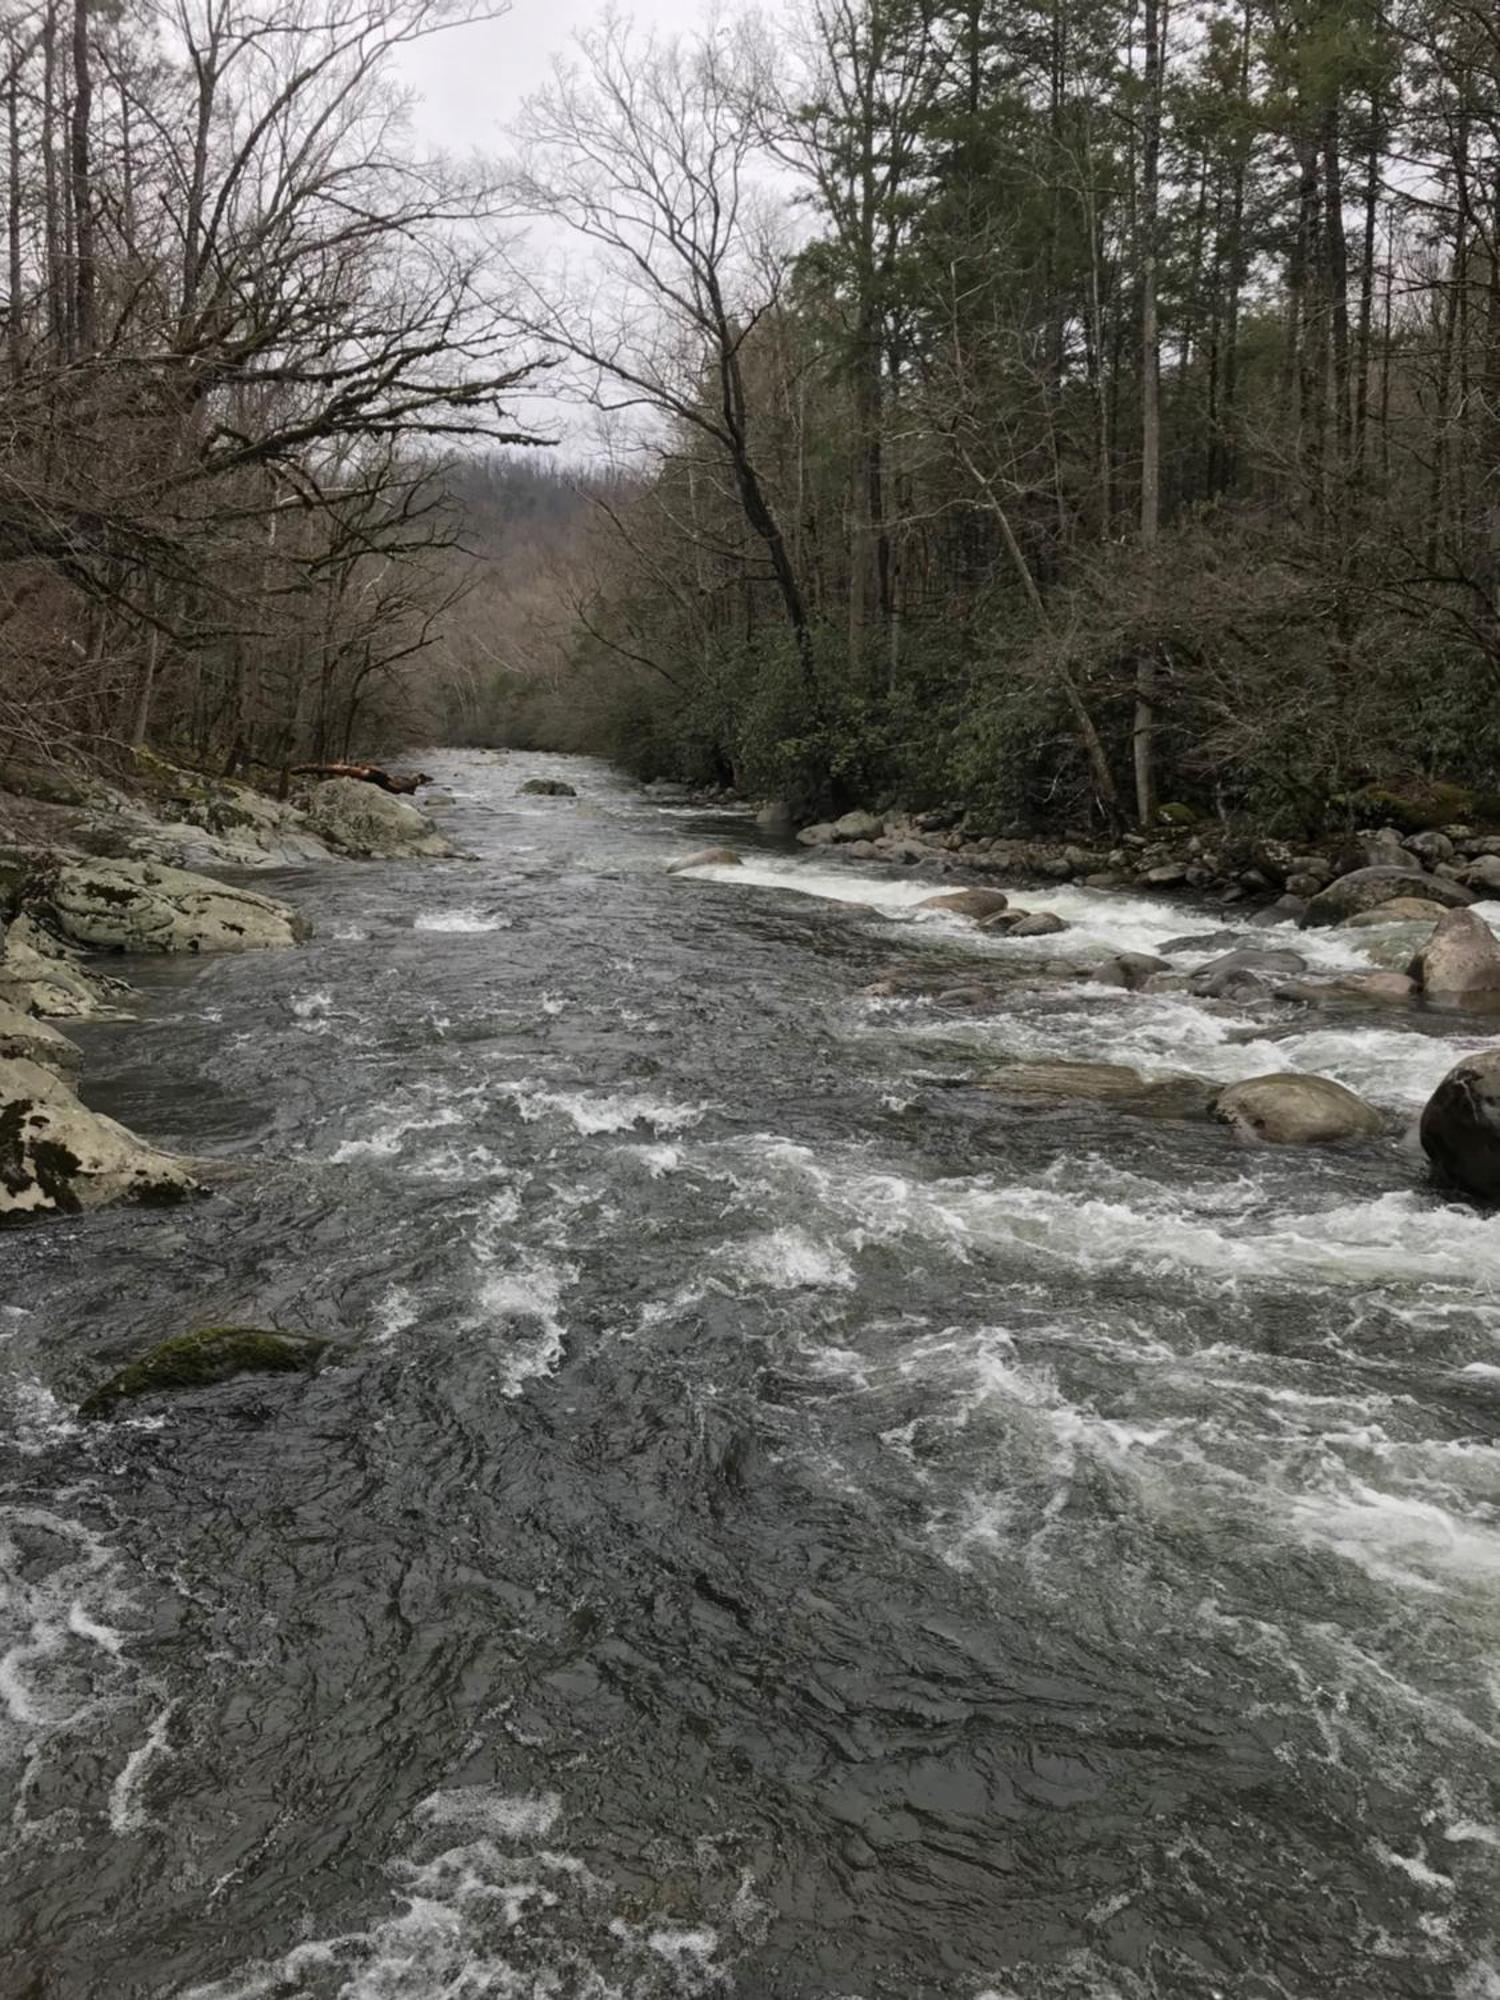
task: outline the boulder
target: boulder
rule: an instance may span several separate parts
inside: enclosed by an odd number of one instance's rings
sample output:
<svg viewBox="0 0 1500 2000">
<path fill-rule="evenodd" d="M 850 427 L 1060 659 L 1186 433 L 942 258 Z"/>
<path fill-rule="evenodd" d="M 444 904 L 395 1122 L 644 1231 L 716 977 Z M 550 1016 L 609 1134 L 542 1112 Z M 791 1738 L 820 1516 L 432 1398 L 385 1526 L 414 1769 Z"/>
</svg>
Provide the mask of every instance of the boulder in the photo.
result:
<svg viewBox="0 0 1500 2000">
<path fill-rule="evenodd" d="M 1128 1114 L 1174 1118 L 1203 1117 L 1208 1113 L 1213 1093 L 1211 1085 L 1184 1073 L 1169 1072 L 1150 1078 L 1127 1066 L 1096 1062 L 1039 1061 L 1012 1063 L 979 1079 L 979 1086 L 988 1092 L 1018 1100 L 1080 1101 L 1101 1104 Z"/>
<path fill-rule="evenodd" d="M 1402 844 L 1408 852 L 1415 855 L 1426 867 L 1431 868 L 1439 863 L 1452 861 L 1455 853 L 1455 845 L 1451 838 L 1437 829 L 1430 829 L 1407 836 Z"/>
<path fill-rule="evenodd" d="M 925 899 L 916 906 L 920 910 L 937 910 L 977 919 L 983 919 L 1008 910 L 1008 897 L 1001 891 L 985 888 L 969 888 L 936 894 Z"/>
<path fill-rule="evenodd" d="M 1426 897 L 1400 896 L 1372 908 L 1359 911 L 1341 920 L 1340 927 L 1361 929 L 1401 922 L 1436 922 L 1447 912 L 1444 905 Z"/>
<path fill-rule="evenodd" d="M 194 1187 L 183 1164 L 143 1143 L 114 1121 L 87 1109 L 57 1073 L 23 1057 L 0 1059 L 0 1223 L 48 1213 L 74 1213 L 122 1200 L 161 1201 L 181 1198 Z"/>
<path fill-rule="evenodd" d="M 1343 1086 L 1330 1079 L 1294 1073 L 1274 1073 L 1241 1081 L 1219 1092 L 1213 1103 L 1213 1116 L 1232 1127 L 1239 1136 L 1270 1144 L 1324 1144 L 1352 1138 L 1376 1136 L 1384 1130 L 1384 1120 L 1376 1110 Z"/>
<path fill-rule="evenodd" d="M 307 824 L 312 831 L 340 853 L 357 858 L 452 857 L 454 850 L 422 812 L 409 802 L 356 779 L 343 778 L 326 781 L 314 787 L 307 804 Z"/>
<path fill-rule="evenodd" d="M 1375 971 L 1369 973 L 1352 975 L 1339 982 L 1339 990 L 1355 998 L 1366 999 L 1384 1004 L 1402 1004 L 1411 1000 L 1418 990 L 1415 981 L 1406 974 L 1394 971 Z"/>
<path fill-rule="evenodd" d="M 1303 918 L 1305 926 L 1331 925 L 1359 912 L 1371 910 L 1397 897 L 1413 897 L 1433 900 L 1448 908 L 1464 907 L 1476 900 L 1471 892 L 1455 882 L 1408 867 L 1366 866 L 1339 877 L 1310 901 Z"/>
<path fill-rule="evenodd" d="M 794 822 L 790 807 L 784 801 L 767 801 L 760 807 L 755 818 L 755 824 L 763 832 L 775 838 L 787 838 L 793 833 Z"/>
<path fill-rule="evenodd" d="M 67 939 L 90 950 L 133 952 L 198 952 L 287 946 L 309 935 L 311 926 L 287 906 L 252 891 L 179 870 L 139 861 L 88 860 L 61 864 L 37 898 L 42 914 Z"/>
<path fill-rule="evenodd" d="M 667 866 L 667 874 L 676 874 L 700 868 L 734 866 L 742 865 L 742 858 L 736 851 L 725 848 L 710 848 L 673 862 Z"/>
<path fill-rule="evenodd" d="M 19 1058 L 62 1075 L 74 1075 L 81 1064 L 82 1052 L 74 1042 L 48 1023 L 0 1000 L 0 1061 Z"/>
<path fill-rule="evenodd" d="M 1229 999 L 1254 997 L 1264 991 L 1268 981 L 1302 973 L 1308 969 L 1306 959 L 1289 949 L 1244 947 L 1227 952 L 1193 971 L 1188 980 L 1189 990 L 1198 997 Z"/>
<path fill-rule="evenodd" d="M 819 846 L 833 843 L 837 837 L 832 823 L 820 822 L 803 828 L 795 835 L 798 843 L 808 846 Z"/>
<path fill-rule="evenodd" d="M 846 813 L 832 823 L 832 835 L 835 840 L 841 842 L 874 841 L 880 838 L 884 831 L 885 823 L 882 817 L 865 811 L 855 810 Z"/>
<path fill-rule="evenodd" d="M 1023 939 L 1053 935 L 1068 931 L 1069 925 L 1053 911 L 1042 910 L 1022 914 L 1016 922 L 1009 927 L 1008 935 L 1014 938 Z"/>
<path fill-rule="evenodd" d="M 522 783 L 518 789 L 518 795 L 567 798 L 573 798 L 577 796 L 576 788 L 565 781 L 548 778 L 533 778 Z"/>
<path fill-rule="evenodd" d="M 1461 909 L 1446 912 L 1413 960 L 1408 972 L 1427 998 L 1453 1004 L 1500 1002 L 1500 945 L 1486 923 L 1471 910 Z"/>
<path fill-rule="evenodd" d="M 1118 955 L 1095 969 L 1090 976 L 1092 982 L 1121 988 L 1138 992 L 1152 975 L 1172 969 L 1166 960 L 1144 953 L 1125 952 Z"/>
<path fill-rule="evenodd" d="M 1188 872 L 1186 864 L 1175 862 L 1167 862 L 1148 868 L 1139 879 L 1144 886 L 1154 888 L 1170 888 L 1186 884 Z"/>
<path fill-rule="evenodd" d="M 165 1340 L 101 1384 L 79 1405 L 79 1414 L 87 1419 L 107 1416 L 121 1403 L 154 1394 L 217 1384 L 250 1373 L 309 1372 L 330 1345 L 325 1339 L 251 1327 L 227 1326 L 207 1328 Z"/>
<path fill-rule="evenodd" d="M 1420 1143 L 1439 1178 L 1479 1202 L 1500 1204 L 1500 1050 L 1499 1046 L 1467 1056 L 1445 1076 L 1424 1108 L 1419 1127 Z"/>
<path fill-rule="evenodd" d="M 127 1013 L 134 995 L 127 984 L 82 967 L 77 955 L 25 913 L 6 926 L 0 960 L 0 997 L 23 1013 L 64 1019 L 118 1018 Z"/>
<path fill-rule="evenodd" d="M 1465 869 L 1462 878 L 1466 885 L 1485 898 L 1500 896 L 1500 854 L 1483 854 L 1472 859 Z"/>
</svg>

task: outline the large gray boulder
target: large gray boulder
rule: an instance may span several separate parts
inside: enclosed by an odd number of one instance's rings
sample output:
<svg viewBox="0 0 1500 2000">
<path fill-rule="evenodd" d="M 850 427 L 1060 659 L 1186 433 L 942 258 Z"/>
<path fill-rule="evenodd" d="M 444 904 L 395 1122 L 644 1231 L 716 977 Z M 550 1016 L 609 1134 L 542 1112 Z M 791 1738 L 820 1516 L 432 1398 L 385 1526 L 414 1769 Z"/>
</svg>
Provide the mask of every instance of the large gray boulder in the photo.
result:
<svg viewBox="0 0 1500 2000">
<path fill-rule="evenodd" d="M 128 985 L 80 965 L 77 954 L 24 913 L 6 925 L 0 957 L 0 999 L 22 1013 L 63 1019 L 119 1018 L 127 1013 L 134 996 Z"/>
<path fill-rule="evenodd" d="M 1486 923 L 1470 909 L 1457 909 L 1446 912 L 1411 963 L 1409 974 L 1429 999 L 1451 1005 L 1500 1003 L 1500 945 Z"/>
<path fill-rule="evenodd" d="M 142 1142 L 114 1121 L 87 1109 L 58 1074 L 24 1058 L 0 1059 L 0 1223 L 51 1213 L 75 1213 L 122 1200 L 161 1201 L 181 1198 L 194 1188 L 184 1164 Z"/>
<path fill-rule="evenodd" d="M 311 831 L 342 853 L 359 858 L 452 857 L 454 850 L 425 815 L 409 802 L 359 779 L 337 778 L 316 785 L 307 804 L 307 823 Z"/>
<path fill-rule="evenodd" d="M 23 1059 L 62 1075 L 74 1075 L 81 1064 L 82 1052 L 70 1038 L 46 1022 L 0 999 L 0 1060 Z"/>
<path fill-rule="evenodd" d="M 1439 1177 L 1477 1201 L 1500 1204 L 1500 1047 L 1477 1052 L 1463 1059 L 1443 1078 L 1424 1109 L 1419 1128 L 1420 1142 Z"/>
<path fill-rule="evenodd" d="M 177 869 L 135 860 L 67 860 L 55 870 L 37 901 L 41 913 L 65 939 L 91 950 L 131 952 L 168 952 L 233 951 L 290 945 L 310 934 L 307 922 L 285 905 L 249 890 Z"/>
<path fill-rule="evenodd" d="M 1437 902 L 1448 908 L 1464 907 L 1476 900 L 1471 892 L 1449 878 L 1428 874 L 1417 868 L 1381 865 L 1361 868 L 1339 877 L 1312 899 L 1301 921 L 1306 927 L 1333 924 L 1361 911 L 1373 909 L 1398 897 L 1421 898 Z"/>
<path fill-rule="evenodd" d="M 942 911 L 975 919 L 983 919 L 1008 910 L 1008 897 L 996 889 L 975 887 L 937 893 L 924 899 L 916 906 L 918 910 Z"/>
<path fill-rule="evenodd" d="M 884 833 L 885 823 L 882 817 L 865 811 L 854 810 L 846 813 L 832 823 L 834 839 L 840 842 L 875 841 Z"/>
<path fill-rule="evenodd" d="M 1378 1112 L 1352 1092 L 1331 1079 L 1295 1073 L 1273 1073 L 1235 1083 L 1220 1092 L 1213 1102 L 1213 1115 L 1243 1137 L 1268 1144 L 1324 1144 L 1352 1138 L 1377 1136 L 1386 1123 Z"/>
<path fill-rule="evenodd" d="M 1233 1000 L 1257 997 L 1266 991 L 1269 982 L 1282 980 L 1307 971 L 1307 962 L 1299 953 L 1283 948 L 1244 947 L 1230 951 L 1207 962 L 1189 975 L 1188 990 L 1198 997 Z"/>
</svg>

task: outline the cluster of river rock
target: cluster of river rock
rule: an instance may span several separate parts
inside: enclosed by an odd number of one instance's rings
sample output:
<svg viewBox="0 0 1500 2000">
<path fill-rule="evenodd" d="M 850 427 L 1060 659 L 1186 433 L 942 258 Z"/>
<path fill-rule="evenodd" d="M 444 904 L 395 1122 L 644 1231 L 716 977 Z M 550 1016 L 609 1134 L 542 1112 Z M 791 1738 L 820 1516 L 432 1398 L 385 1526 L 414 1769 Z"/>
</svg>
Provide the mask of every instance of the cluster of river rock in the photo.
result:
<svg viewBox="0 0 1500 2000">
<path fill-rule="evenodd" d="M 1195 932 L 1169 944 L 1199 961 L 1184 972 L 1166 955 L 1123 952 L 1082 976 L 1131 991 L 1186 994 L 1209 1001 L 1343 1002 L 1500 1013 L 1500 942 L 1474 904 L 1500 893 L 1500 837 L 1459 825 L 1402 836 L 1395 828 L 1341 838 L 1324 850 L 1302 852 L 1270 839 L 1216 845 L 1185 827 L 1157 841 L 1134 835 L 1107 853 L 1078 846 L 965 836 L 942 816 L 851 814 L 797 831 L 796 840 L 828 860 L 938 867 L 983 881 L 929 897 L 923 906 L 971 920 L 979 931 L 1018 940 L 1053 936 L 1069 927 L 1052 909 L 1015 909 L 995 881 L 1077 882 L 1087 889 L 1192 889 L 1226 907 L 1260 897 L 1235 929 Z M 1275 1144 L 1322 1144 L 1382 1136 L 1389 1128 L 1384 1115 L 1334 1079 L 1284 1071 L 1246 1079 L 1218 1091 L 1187 1076 L 1153 1082 L 1106 1065 L 1055 1065 L 1049 1081 L 1054 1090 L 1212 1115 L 1249 1140 Z M 1500 1043 L 1457 1064 L 1425 1106 L 1419 1138 L 1440 1181 L 1479 1202 L 1500 1204 L 1500 1049 Z M 1255 927 L 1376 929 L 1404 948 L 1400 965 L 1320 979 L 1290 942 L 1246 943 L 1246 920 Z M 959 981 L 947 967 L 897 966 L 866 990 L 872 998 L 925 994 L 944 1007 L 984 1006 L 996 998 L 979 962 Z M 677 873 L 737 865 L 742 857 L 728 848 L 707 850 L 672 864 Z M 759 815 L 764 829 L 791 832 L 785 809 L 772 805 Z M 1049 1080 L 1035 1069 L 1008 1082 L 1031 1092 L 1047 1087 Z"/>
<path fill-rule="evenodd" d="M 100 955 L 237 951 L 291 946 L 309 934 L 305 918 L 275 898 L 195 872 L 204 865 L 240 871 L 327 859 L 449 855 L 453 851 L 423 813 L 405 801 L 353 779 L 329 780 L 294 802 L 279 802 L 244 786 L 205 781 L 161 767 L 148 794 L 126 795 L 101 785 L 47 782 L 36 774 L 10 774 L 12 783 L 49 791 L 50 816 L 22 815 L 29 837 L 0 846 L 0 1221 L 83 1210 L 118 1200 L 164 1201 L 180 1198 L 196 1188 L 189 1164 L 159 1151 L 82 1103 L 75 1088 L 81 1050 L 57 1022 L 129 1016 L 133 997 L 127 984 L 99 968 Z"/>
</svg>

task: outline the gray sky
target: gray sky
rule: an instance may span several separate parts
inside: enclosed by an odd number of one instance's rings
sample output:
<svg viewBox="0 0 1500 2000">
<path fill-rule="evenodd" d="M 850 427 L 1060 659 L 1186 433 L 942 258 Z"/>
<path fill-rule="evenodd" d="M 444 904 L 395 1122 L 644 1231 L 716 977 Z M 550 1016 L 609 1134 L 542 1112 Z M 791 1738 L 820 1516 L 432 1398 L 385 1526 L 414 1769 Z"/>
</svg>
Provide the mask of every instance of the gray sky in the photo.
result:
<svg viewBox="0 0 1500 2000">
<path fill-rule="evenodd" d="M 501 20 L 451 30 L 408 52 L 402 71 L 423 100 L 414 111 L 416 130 L 430 143 L 451 151 L 505 152 L 511 143 L 508 129 L 523 98 L 546 81 L 554 57 L 567 54 L 573 36 L 601 15 L 604 0 L 514 0 L 511 13 Z M 702 0 L 646 0 L 626 10 L 638 24 L 671 34 L 693 26 L 703 18 Z"/>
</svg>

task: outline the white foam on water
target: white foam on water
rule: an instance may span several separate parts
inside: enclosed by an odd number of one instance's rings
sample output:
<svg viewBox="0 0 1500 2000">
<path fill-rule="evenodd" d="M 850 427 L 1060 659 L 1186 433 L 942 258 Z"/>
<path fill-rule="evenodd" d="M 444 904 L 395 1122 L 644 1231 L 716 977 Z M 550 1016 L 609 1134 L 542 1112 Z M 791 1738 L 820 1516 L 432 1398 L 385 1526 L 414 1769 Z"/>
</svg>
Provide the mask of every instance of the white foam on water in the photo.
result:
<svg viewBox="0 0 1500 2000">
<path fill-rule="evenodd" d="M 565 1292 L 576 1282 L 578 1274 L 574 1267 L 552 1262 L 539 1253 L 523 1252 L 512 1266 L 484 1277 L 478 1289 L 478 1312 L 471 1324 L 498 1331 L 503 1337 L 502 1390 L 507 1397 L 519 1396 L 529 1380 L 553 1373 L 562 1359 L 567 1330 L 561 1312 Z"/>
<path fill-rule="evenodd" d="M 393 1106 L 377 1107 L 377 1116 L 383 1115 L 388 1121 L 368 1137 L 342 1141 L 328 1157 L 331 1164 L 347 1164 L 365 1158 L 394 1158 L 403 1151 L 403 1141 L 415 1133 L 424 1134 L 438 1128 L 451 1128 L 461 1123 L 465 1113 L 457 1103 L 435 1105 L 418 1111 L 399 1111 Z"/>
<path fill-rule="evenodd" d="M 1352 1201 L 1337 1197 L 1304 1210 L 1277 1210 L 1249 1177 L 1226 1185 L 1166 1186 L 1094 1159 L 1063 1159 L 1042 1182 L 1010 1184 L 985 1175 L 930 1181 L 868 1171 L 857 1155 L 840 1160 L 773 1135 L 736 1142 L 750 1179 L 804 1214 L 810 1197 L 843 1229 L 847 1247 L 915 1240 L 958 1259 L 1000 1253 L 1084 1272 L 1123 1269 L 1162 1274 L 1190 1273 L 1232 1287 L 1388 1285 L 1400 1292 L 1440 1286 L 1480 1305 L 1494 1304 L 1500 1284 L 1500 1230 L 1481 1215 L 1443 1209 L 1438 1229 L 1433 1204 L 1417 1192 L 1399 1191 Z M 1100 1192 L 1080 1196 L 1081 1185 Z"/>
<path fill-rule="evenodd" d="M 534 1123 L 548 1117 L 562 1117 L 584 1136 L 624 1132 L 640 1125 L 658 1133 L 680 1132 L 698 1124 L 710 1109 L 709 1105 L 683 1105 L 662 1101 L 643 1094 L 602 1094 L 553 1092 L 518 1084 L 499 1085 L 495 1094 L 512 1099 L 524 1123 Z"/>
<path fill-rule="evenodd" d="M 558 1793 L 512 1795 L 491 1784 L 440 1789 L 421 1800 L 415 1810 L 416 1817 L 425 1824 L 471 1830 L 510 1840 L 545 1837 L 558 1824 L 562 1810 Z"/>
<path fill-rule="evenodd" d="M 1373 1850 L 1384 1865 L 1400 1871 L 1421 1887 L 1442 1892 L 1451 1892 L 1454 1886 L 1452 1879 L 1433 1869 L 1422 1856 L 1402 1856 L 1383 1844 L 1378 1842 L 1373 1844 Z"/>
<path fill-rule="evenodd" d="M 326 990 L 310 990 L 293 996 L 290 1003 L 293 1016 L 305 1026 L 316 1028 L 327 1024 L 334 1005 L 332 994 Z"/>
<path fill-rule="evenodd" d="M 1221 929 L 1245 930 L 1244 944 L 1297 949 L 1310 966 L 1325 970 L 1367 969 L 1372 962 L 1357 935 L 1323 928 L 1299 933 L 1293 926 L 1249 927 L 1228 913 L 1196 911 L 1167 900 L 1065 884 L 1046 887 L 1004 888 L 1009 908 L 1027 913 L 1050 909 L 1070 927 L 1054 937 L 1017 940 L 979 930 L 973 921 L 950 910 L 920 908 L 922 904 L 969 886 L 991 886 L 989 878 L 961 876 L 937 882 L 812 858 L 749 854 L 736 866 L 711 866 L 682 872 L 688 877 L 734 886 L 781 890 L 832 902 L 864 907 L 893 918 L 907 918 L 947 936 L 972 941 L 975 950 L 1089 962 L 1125 951 L 1157 953 L 1164 942 Z M 1173 956 L 1173 963 L 1186 970 L 1222 953 L 1225 946 Z"/>
<path fill-rule="evenodd" d="M 1457 1586 L 1493 1593 L 1500 1584 L 1500 1519 L 1457 1512 L 1434 1497 L 1379 1488 L 1351 1476 L 1342 1487 L 1303 1492 L 1290 1499 L 1287 1518 L 1305 1541 L 1328 1548 L 1378 1580 L 1404 1591 L 1432 1592 Z"/>
<path fill-rule="evenodd" d="M 108 1813 L 111 1829 L 119 1836 L 141 1831 L 149 1822 L 140 1794 L 145 1773 L 154 1758 L 171 1754 L 167 1739 L 167 1728 L 175 1704 L 169 1701 L 152 1719 L 144 1741 L 131 1751 L 111 1786 L 108 1803 Z"/>
<path fill-rule="evenodd" d="M 724 1244 L 714 1255 L 715 1266 L 728 1272 L 734 1282 L 773 1291 L 828 1288 L 852 1290 L 856 1282 L 852 1264 L 835 1246 L 795 1227 L 783 1227 L 743 1240 Z"/>
<path fill-rule="evenodd" d="M 506 915 L 474 908 L 420 914 L 414 919 L 412 928 L 416 931 L 453 934 L 477 934 L 504 930 L 512 927 L 513 919 Z"/>
<path fill-rule="evenodd" d="M 299 2000 L 593 2000 L 688 2000 L 728 1987 L 719 1931 L 704 1923 L 636 1925 L 610 1915 L 611 1888 L 575 1856 L 534 1845 L 562 1815 L 554 1794 L 510 1796 L 496 1786 L 462 1786 L 433 1793 L 416 1808 L 419 1844 L 393 1860 L 388 1871 L 401 1906 L 364 1928 L 296 1944 L 275 1960 L 247 1966 L 183 1992 L 178 2000 L 270 2000 L 295 1994 Z M 470 1836 L 432 1853 L 421 1844 L 454 1829 Z M 726 1920 L 737 1929 L 744 1913 L 738 1896 Z"/>
<path fill-rule="evenodd" d="M 1186 1073 L 1223 1085 L 1257 1075 L 1286 1071 L 1327 1076 L 1386 1108 L 1418 1111 L 1449 1068 L 1472 1050 L 1490 1045 L 1488 1038 L 1458 1033 L 1440 1036 L 1393 1028 L 1321 1026 L 1270 1036 L 1256 1017 L 1236 1009 L 1211 1009 L 1185 995 L 1128 994 L 1117 989 L 1097 987 L 1034 997 L 1024 1010 L 1012 1010 L 1002 998 L 994 1011 L 974 1017 L 904 1020 L 901 1032 L 907 1040 L 931 1040 L 1007 1061 L 1097 1061 L 1124 1065 L 1149 1078 Z M 879 1003 L 887 1019 L 891 1003 Z"/>
</svg>

